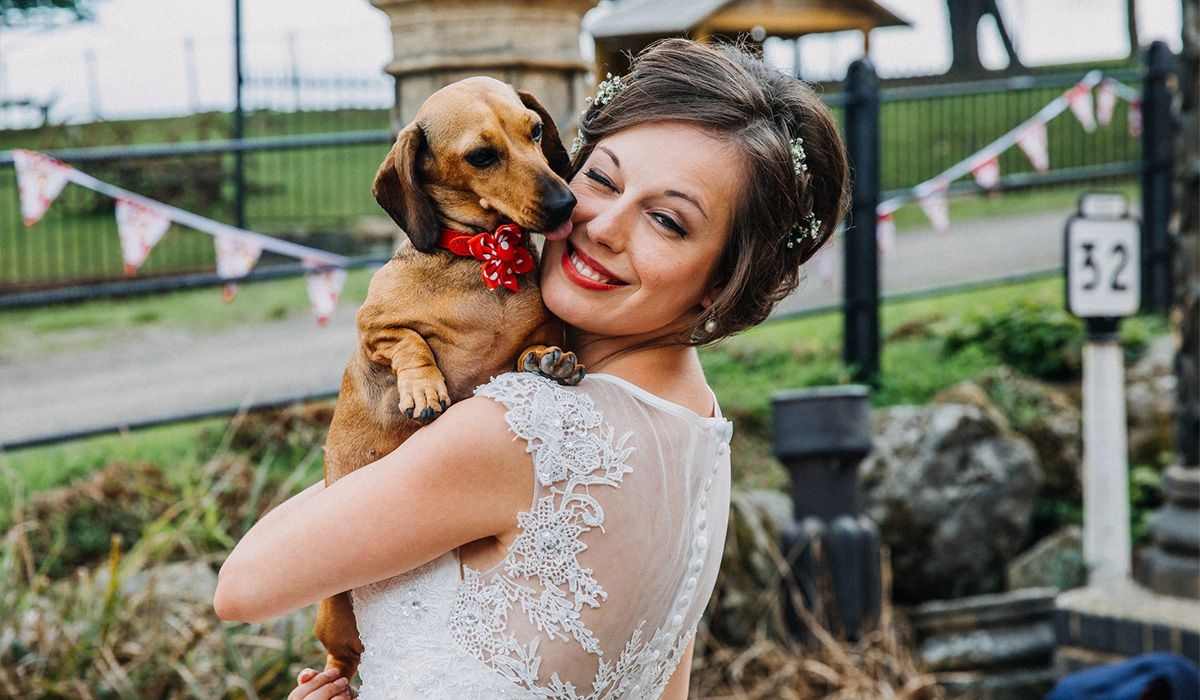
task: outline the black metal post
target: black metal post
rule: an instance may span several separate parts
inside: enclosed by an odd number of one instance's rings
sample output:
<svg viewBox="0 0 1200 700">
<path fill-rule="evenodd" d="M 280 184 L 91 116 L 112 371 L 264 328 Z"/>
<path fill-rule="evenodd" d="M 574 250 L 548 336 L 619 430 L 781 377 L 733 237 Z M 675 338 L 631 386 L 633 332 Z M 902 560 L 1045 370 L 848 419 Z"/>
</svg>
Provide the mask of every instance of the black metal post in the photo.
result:
<svg viewBox="0 0 1200 700">
<path fill-rule="evenodd" d="M 1142 306 L 1145 311 L 1164 313 L 1170 308 L 1172 297 L 1171 274 L 1171 243 L 1168 224 L 1173 205 L 1173 140 L 1172 95 L 1168 83 L 1173 73 L 1173 56 L 1164 41 L 1154 41 L 1144 54 L 1142 109 L 1143 126 L 1142 139 L 1142 211 L 1143 229 L 1141 245 L 1142 251 Z"/>
<path fill-rule="evenodd" d="M 879 329 L 878 325 L 879 281 L 876 235 L 876 210 L 880 193 L 879 130 L 880 92 L 878 79 L 870 60 L 863 58 L 850 64 L 845 83 L 845 133 L 847 152 L 852 171 L 852 195 L 850 217 L 844 239 L 843 340 L 843 359 L 852 369 L 855 382 L 877 384 L 879 365 Z"/>
<path fill-rule="evenodd" d="M 774 454 L 790 472 L 794 521 L 784 530 L 782 546 L 792 572 L 785 586 L 795 585 L 807 608 L 829 610 L 832 622 L 851 640 L 859 640 L 880 612 L 881 598 L 880 538 L 875 524 L 860 513 L 858 465 L 872 449 L 873 436 L 868 387 L 851 385 L 781 392 L 772 396 L 774 419 Z M 793 607 L 786 605 L 791 632 L 802 639 L 806 635 Z M 823 600 L 819 581 L 827 575 L 832 587 L 832 600 Z M 790 591 L 785 591 L 785 603 L 790 603 Z"/>
<path fill-rule="evenodd" d="M 235 100 L 231 139 L 240 140 L 244 137 L 244 123 L 243 90 L 244 86 L 241 0 L 234 0 L 233 5 L 234 20 Z M 245 213 L 245 191 L 244 152 L 239 149 L 234 154 L 235 225 L 240 228 L 246 228 Z"/>
</svg>

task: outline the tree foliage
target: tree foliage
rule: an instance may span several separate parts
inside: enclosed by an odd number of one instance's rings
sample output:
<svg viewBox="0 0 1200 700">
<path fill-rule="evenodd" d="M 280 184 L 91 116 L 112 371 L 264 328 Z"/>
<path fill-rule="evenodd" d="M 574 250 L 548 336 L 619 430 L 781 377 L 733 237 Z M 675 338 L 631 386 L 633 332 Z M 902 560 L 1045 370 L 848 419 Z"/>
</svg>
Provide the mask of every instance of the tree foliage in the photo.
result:
<svg viewBox="0 0 1200 700">
<path fill-rule="evenodd" d="M 42 26 L 54 26 L 93 19 L 94 8 L 98 0 L 0 0 L 0 26 L 11 27 Z"/>
</svg>

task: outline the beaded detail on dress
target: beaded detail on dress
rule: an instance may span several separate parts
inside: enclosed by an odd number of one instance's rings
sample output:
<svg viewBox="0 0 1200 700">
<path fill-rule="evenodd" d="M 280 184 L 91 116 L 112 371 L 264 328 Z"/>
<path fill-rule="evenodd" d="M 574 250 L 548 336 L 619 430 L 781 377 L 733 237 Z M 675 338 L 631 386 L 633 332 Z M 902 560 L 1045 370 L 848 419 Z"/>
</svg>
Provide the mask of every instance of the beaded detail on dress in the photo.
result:
<svg viewBox="0 0 1200 700">
<path fill-rule="evenodd" d="M 355 590 L 354 599 L 364 646 L 362 697 L 494 697 L 584 699 L 658 697 L 686 648 L 714 583 L 727 517 L 729 423 L 700 417 L 615 378 L 595 374 L 576 387 L 563 387 L 532 374 L 507 374 L 495 379 L 476 392 L 504 404 L 509 428 L 531 454 L 536 490 L 530 508 L 516 516 L 521 530 L 501 562 L 483 572 L 460 566 L 452 553 L 402 576 Z M 709 495 L 723 507 L 708 514 Z"/>
</svg>

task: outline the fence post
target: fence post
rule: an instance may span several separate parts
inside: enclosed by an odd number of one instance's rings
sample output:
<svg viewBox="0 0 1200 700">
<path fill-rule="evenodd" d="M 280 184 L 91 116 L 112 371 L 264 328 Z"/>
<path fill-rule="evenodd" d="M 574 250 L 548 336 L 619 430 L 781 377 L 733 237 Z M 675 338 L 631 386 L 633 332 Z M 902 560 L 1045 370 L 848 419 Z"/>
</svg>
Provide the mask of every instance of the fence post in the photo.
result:
<svg viewBox="0 0 1200 700">
<path fill-rule="evenodd" d="M 241 0 L 234 0 L 233 7 L 234 16 L 235 102 L 232 130 L 232 139 L 240 142 L 244 134 L 244 107 L 243 103 L 244 83 L 242 25 Z M 235 225 L 239 228 L 246 229 L 245 212 L 245 152 L 239 148 L 234 154 L 234 171 Z"/>
<path fill-rule="evenodd" d="M 1171 276 L 1171 241 L 1167 226 L 1173 204 L 1173 122 L 1171 110 L 1172 97 L 1168 82 L 1173 72 L 1173 56 L 1164 41 L 1154 41 L 1144 54 L 1142 109 L 1143 120 L 1142 143 L 1142 203 L 1143 237 L 1141 243 L 1143 264 L 1142 279 L 1142 301 L 1144 310 L 1165 313 L 1170 306 L 1172 297 Z"/>
<path fill-rule="evenodd" d="M 876 235 L 876 209 L 880 193 L 879 130 L 880 91 L 878 79 L 870 59 L 855 60 L 849 67 L 845 84 L 846 103 L 844 113 L 847 154 L 852 170 L 852 195 L 849 222 L 844 235 L 843 325 L 843 360 L 852 368 L 855 382 L 876 385 L 879 366 L 879 330 L 878 326 L 879 280 Z"/>
</svg>

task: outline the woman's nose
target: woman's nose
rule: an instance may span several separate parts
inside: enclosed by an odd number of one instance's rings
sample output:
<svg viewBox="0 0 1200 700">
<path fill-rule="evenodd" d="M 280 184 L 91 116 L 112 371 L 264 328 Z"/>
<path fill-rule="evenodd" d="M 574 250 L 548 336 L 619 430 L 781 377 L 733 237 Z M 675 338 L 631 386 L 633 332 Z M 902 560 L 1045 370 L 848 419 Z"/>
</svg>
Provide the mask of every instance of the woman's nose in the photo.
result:
<svg viewBox="0 0 1200 700">
<path fill-rule="evenodd" d="M 627 214 L 619 198 L 600 200 L 592 203 L 585 213 L 587 217 L 582 223 L 586 224 L 585 229 L 589 238 L 597 244 L 617 252 L 623 248 L 629 223 Z"/>
</svg>

